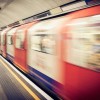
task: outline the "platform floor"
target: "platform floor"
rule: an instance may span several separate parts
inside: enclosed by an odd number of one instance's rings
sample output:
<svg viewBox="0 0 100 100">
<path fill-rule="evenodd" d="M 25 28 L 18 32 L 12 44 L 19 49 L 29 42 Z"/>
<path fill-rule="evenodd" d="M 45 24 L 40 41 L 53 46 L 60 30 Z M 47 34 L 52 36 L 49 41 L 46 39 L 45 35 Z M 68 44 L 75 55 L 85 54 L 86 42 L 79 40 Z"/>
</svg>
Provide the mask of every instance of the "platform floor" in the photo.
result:
<svg viewBox="0 0 100 100">
<path fill-rule="evenodd" d="M 0 56 L 0 100 L 52 100 L 52 98 L 48 96 L 45 92 L 34 86 L 31 84 L 33 84 L 35 83 L 31 83 L 29 80 L 29 82 L 24 79 L 26 78 L 24 78 L 16 72 L 17 71 L 13 69 L 15 68 L 12 68 L 10 64 L 8 63 L 7 62 L 5 59 Z"/>
</svg>

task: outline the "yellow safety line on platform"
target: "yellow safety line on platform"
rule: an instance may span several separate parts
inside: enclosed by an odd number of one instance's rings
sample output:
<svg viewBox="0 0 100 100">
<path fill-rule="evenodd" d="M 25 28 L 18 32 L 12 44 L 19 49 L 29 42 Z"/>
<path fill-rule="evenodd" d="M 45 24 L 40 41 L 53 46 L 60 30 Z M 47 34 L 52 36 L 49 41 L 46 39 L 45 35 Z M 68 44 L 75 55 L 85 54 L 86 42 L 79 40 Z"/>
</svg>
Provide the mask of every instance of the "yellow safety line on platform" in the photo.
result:
<svg viewBox="0 0 100 100">
<path fill-rule="evenodd" d="M 16 79 L 27 91 L 27 93 L 28 91 L 30 95 L 36 100 L 40 100 L 36 94 L 34 94 L 32 90 L 28 87 L 27 86 L 24 82 L 20 79 L 19 78 L 7 65 L 0 59 L 0 61 L 9 71 Z"/>
</svg>

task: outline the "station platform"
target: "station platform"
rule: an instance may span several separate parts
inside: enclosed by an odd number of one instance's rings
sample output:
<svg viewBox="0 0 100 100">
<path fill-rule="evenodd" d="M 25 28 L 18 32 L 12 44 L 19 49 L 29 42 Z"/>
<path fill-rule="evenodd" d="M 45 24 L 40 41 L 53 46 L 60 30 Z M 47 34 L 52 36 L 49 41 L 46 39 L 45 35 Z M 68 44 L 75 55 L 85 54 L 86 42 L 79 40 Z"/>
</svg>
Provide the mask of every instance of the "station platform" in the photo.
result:
<svg viewBox="0 0 100 100">
<path fill-rule="evenodd" d="M 8 62 L 1 56 L 0 57 L 0 100 L 53 100 L 53 98 L 52 98 L 42 90 L 36 85 L 32 82 L 25 76 L 12 65 Z"/>
</svg>

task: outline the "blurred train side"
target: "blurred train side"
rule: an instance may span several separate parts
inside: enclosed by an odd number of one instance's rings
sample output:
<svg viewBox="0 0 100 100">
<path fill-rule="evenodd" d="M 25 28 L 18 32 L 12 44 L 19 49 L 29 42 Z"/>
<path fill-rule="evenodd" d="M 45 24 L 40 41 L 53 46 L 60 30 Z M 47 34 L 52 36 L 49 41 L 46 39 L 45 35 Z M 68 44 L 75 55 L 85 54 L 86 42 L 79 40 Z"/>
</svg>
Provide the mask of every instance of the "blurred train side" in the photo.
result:
<svg viewBox="0 0 100 100">
<path fill-rule="evenodd" d="M 10 28 L 7 28 L 0 33 L 1 37 L 1 53 L 6 59 L 6 33 L 12 28 L 8 27 Z"/>
<path fill-rule="evenodd" d="M 13 28 L 7 32 L 6 37 L 6 49 L 7 47 L 6 52 L 6 59 L 10 61 L 11 62 L 15 61 L 14 60 L 14 35 L 18 27 L 14 27 L 16 28 Z"/>
<path fill-rule="evenodd" d="M 23 25 L 12 29 L 10 31 L 6 31 L 10 29 L 4 29 L 6 30 L 2 31 L 0 35 L 1 39 L 1 43 L 0 47 L 1 51 L 1 55 L 3 56 L 14 63 L 18 68 L 31 75 L 34 79 L 38 81 L 38 83 L 47 88 L 51 91 L 58 93 L 61 97 L 67 100 L 68 98 L 72 100 L 99 100 L 100 98 L 99 94 L 100 92 L 100 72 L 99 74 L 100 68 L 100 61 L 96 63 L 99 65 L 95 67 L 95 61 L 94 63 L 94 67 L 91 63 L 90 59 L 88 59 L 91 55 L 93 53 L 90 46 L 94 45 L 92 39 L 94 35 L 99 34 L 98 37 L 100 34 L 100 6 L 95 6 L 71 13 L 69 15 L 51 19 L 46 20 Z M 100 55 L 99 52 L 97 55 L 98 55 L 100 59 Z M 7 43 L 2 43 L 7 40 Z M 91 43 L 87 42 L 89 39 Z M 98 44 L 100 47 L 100 42 Z"/>
<path fill-rule="evenodd" d="M 28 35 L 27 31 L 30 27 L 36 23 L 37 22 L 31 22 L 33 23 L 26 24 L 19 27 L 18 26 L 18 30 L 15 32 L 14 37 L 14 54 L 15 52 L 14 57 L 14 64 L 19 68 L 25 72 L 28 72 L 29 70 L 27 64 L 27 33 Z"/>
<path fill-rule="evenodd" d="M 100 10 L 100 6 L 96 6 L 98 7 L 94 7 L 79 11 L 73 13 L 68 16 L 73 18 L 67 23 L 66 24 L 62 30 L 63 36 L 62 41 L 61 39 L 63 46 L 62 44 L 61 50 L 62 48 L 62 66 L 66 66 L 64 67 L 65 75 L 66 92 L 72 99 L 73 100 L 99 100 L 100 98 L 100 94 L 99 96 L 100 90 L 100 51 Z M 94 37 L 97 33 L 98 39 L 98 43 L 95 42 Z M 91 63 L 89 60 L 90 56 L 92 58 Z M 96 55 L 93 59 L 92 56 L 93 54 L 93 57 L 96 52 Z M 95 64 L 95 62 L 96 58 L 97 60 Z M 96 66 L 96 64 L 97 62 L 98 66 Z M 95 51 L 98 50 L 98 52 Z M 98 60 L 97 58 L 98 56 Z"/>
</svg>

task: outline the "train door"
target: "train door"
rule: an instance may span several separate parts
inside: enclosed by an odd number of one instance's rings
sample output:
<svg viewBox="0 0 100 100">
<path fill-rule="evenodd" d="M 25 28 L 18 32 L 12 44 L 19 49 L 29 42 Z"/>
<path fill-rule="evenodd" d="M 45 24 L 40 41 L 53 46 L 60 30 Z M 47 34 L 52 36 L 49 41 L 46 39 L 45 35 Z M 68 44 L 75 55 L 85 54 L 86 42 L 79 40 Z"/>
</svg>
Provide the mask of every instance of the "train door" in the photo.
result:
<svg viewBox="0 0 100 100">
<path fill-rule="evenodd" d="M 3 57 L 6 57 L 6 33 L 12 28 L 9 28 L 5 29 L 5 30 L 1 32 L 1 53 Z"/>
<path fill-rule="evenodd" d="M 28 68 L 27 70 L 27 38 L 26 40 L 27 34 L 27 29 L 33 25 L 34 23 L 35 22 L 27 24 L 26 24 L 19 27 L 14 36 L 14 64 L 20 69 L 25 72 L 27 72 Z"/>
<path fill-rule="evenodd" d="M 14 56 L 14 35 L 18 27 L 14 27 L 16 28 L 12 28 L 6 35 L 7 43 L 6 42 L 7 48 L 7 57 L 6 57 L 9 61 L 13 62 Z"/>
</svg>

